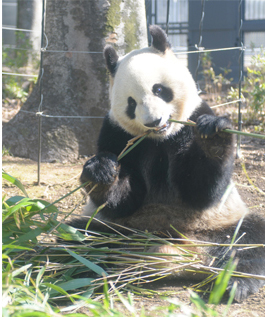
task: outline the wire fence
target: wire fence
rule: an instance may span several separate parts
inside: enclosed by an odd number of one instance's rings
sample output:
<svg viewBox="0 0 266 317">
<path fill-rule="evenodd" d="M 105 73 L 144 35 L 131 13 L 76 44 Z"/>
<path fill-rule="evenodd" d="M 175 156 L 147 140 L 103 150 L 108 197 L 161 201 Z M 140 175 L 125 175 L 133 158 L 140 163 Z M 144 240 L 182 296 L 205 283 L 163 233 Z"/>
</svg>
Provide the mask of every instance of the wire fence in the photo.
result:
<svg viewBox="0 0 266 317">
<path fill-rule="evenodd" d="M 41 146 L 42 118 L 53 118 L 84 119 L 104 119 L 100 116 L 78 116 L 62 115 L 62 116 L 44 113 L 43 109 L 42 109 L 44 97 L 42 92 L 44 68 L 43 67 L 43 57 L 45 53 L 54 53 L 58 54 L 63 53 L 86 54 L 102 54 L 102 52 L 94 51 L 83 51 L 51 50 L 48 49 L 49 41 L 45 31 L 46 0 L 42 0 L 42 19 L 41 36 L 40 61 L 40 65 L 39 74 L 27 74 L 6 72 L 2 72 L 2 75 L 7 76 L 34 77 L 38 77 L 39 91 L 40 91 L 39 95 L 40 103 L 39 101 L 38 111 L 34 112 L 28 111 L 21 109 L 20 111 L 31 115 L 35 115 L 38 119 L 38 129 L 39 133 L 38 138 L 38 184 L 40 184 L 41 156 Z M 195 45 L 195 51 L 187 50 L 173 53 L 176 55 L 187 54 L 198 54 L 198 59 L 196 71 L 196 82 L 197 80 L 201 60 L 200 58 L 200 54 L 204 53 L 225 51 L 232 50 L 239 50 L 239 79 L 238 83 L 239 87 L 239 99 L 215 106 L 212 108 L 221 107 L 229 104 L 238 103 L 238 128 L 240 132 L 242 128 L 242 123 L 241 106 L 242 102 L 241 95 L 241 89 L 243 74 L 243 53 L 245 49 L 243 44 L 242 13 L 243 7 L 242 0 L 239 0 L 239 24 L 238 28 L 239 34 L 239 45 L 234 47 L 230 47 L 211 49 L 206 49 L 200 45 L 202 45 L 204 17 L 205 17 L 205 0 L 201 0 L 201 17 L 199 25 L 199 40 L 197 45 Z M 22 29 L 3 26 L 3 30 L 7 30 L 19 32 L 35 32 L 32 30 Z M 168 0 L 167 7 L 167 12 L 166 23 L 167 27 L 166 32 L 168 32 L 170 5 Z M 240 156 L 240 144 L 241 140 L 239 135 L 237 143 L 237 155 Z M 10 49 L 19 50 L 25 50 L 31 52 L 37 51 L 33 49 L 18 48 L 16 47 Z"/>
</svg>

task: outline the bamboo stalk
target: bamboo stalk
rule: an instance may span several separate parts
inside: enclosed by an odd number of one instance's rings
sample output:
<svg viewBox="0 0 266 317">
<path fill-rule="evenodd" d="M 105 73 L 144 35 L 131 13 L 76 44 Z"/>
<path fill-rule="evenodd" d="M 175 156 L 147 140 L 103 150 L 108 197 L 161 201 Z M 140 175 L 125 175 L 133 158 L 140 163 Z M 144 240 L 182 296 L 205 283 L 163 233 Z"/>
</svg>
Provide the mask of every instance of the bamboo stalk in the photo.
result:
<svg viewBox="0 0 266 317">
<path fill-rule="evenodd" d="M 224 129 L 226 130 L 221 130 L 224 132 L 234 134 L 246 136 L 251 137 L 263 139 L 265 139 L 265 135 L 259 134 L 250 133 L 236 130 L 228 129 Z M 181 121 L 170 119 L 167 121 L 177 123 L 185 125 L 194 126 L 196 126 L 196 123 L 191 121 Z"/>
<path fill-rule="evenodd" d="M 123 150 L 119 155 L 117 160 L 119 161 L 120 160 L 127 154 L 135 147 L 144 139 L 151 133 L 151 130 L 150 130 L 146 132 L 145 133 L 134 138 L 129 140 L 126 146 Z"/>
</svg>

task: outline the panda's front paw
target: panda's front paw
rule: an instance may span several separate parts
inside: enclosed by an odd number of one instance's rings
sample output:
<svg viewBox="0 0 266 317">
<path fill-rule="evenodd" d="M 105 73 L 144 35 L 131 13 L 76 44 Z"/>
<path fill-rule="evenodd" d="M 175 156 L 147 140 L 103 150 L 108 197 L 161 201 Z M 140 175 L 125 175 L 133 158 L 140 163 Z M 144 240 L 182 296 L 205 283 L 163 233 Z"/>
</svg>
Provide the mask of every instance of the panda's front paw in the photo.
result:
<svg viewBox="0 0 266 317">
<path fill-rule="evenodd" d="M 119 167 L 116 154 L 111 153 L 107 152 L 103 152 L 94 156 L 85 163 L 80 179 L 82 183 L 89 181 L 95 183 L 93 184 L 111 185 L 115 180 L 118 175 L 119 171 Z"/>
<path fill-rule="evenodd" d="M 200 116 L 197 120 L 197 125 L 196 125 L 198 132 L 202 138 L 206 138 L 220 132 L 225 129 L 228 129 L 232 127 L 231 122 L 227 117 L 217 117 L 213 115 L 209 115 L 205 114 Z"/>
</svg>

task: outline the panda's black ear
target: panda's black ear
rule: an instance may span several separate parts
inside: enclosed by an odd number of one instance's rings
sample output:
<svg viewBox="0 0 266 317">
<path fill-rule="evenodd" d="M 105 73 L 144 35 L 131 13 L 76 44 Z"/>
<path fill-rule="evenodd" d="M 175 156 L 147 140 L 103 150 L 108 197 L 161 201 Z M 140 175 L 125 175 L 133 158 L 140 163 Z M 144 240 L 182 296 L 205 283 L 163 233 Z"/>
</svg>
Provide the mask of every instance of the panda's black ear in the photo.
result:
<svg viewBox="0 0 266 317">
<path fill-rule="evenodd" d="M 156 49 L 163 53 L 165 53 L 166 50 L 171 47 L 166 34 L 159 26 L 155 25 L 151 25 L 149 28 L 150 33 L 152 37 L 152 46 Z"/>
<path fill-rule="evenodd" d="M 105 45 L 104 51 L 103 51 L 107 67 L 107 68 L 112 76 L 114 76 L 116 70 L 117 64 L 117 63 L 119 56 L 118 56 L 116 51 L 115 50 L 111 45 L 107 45 L 106 47 Z"/>
</svg>

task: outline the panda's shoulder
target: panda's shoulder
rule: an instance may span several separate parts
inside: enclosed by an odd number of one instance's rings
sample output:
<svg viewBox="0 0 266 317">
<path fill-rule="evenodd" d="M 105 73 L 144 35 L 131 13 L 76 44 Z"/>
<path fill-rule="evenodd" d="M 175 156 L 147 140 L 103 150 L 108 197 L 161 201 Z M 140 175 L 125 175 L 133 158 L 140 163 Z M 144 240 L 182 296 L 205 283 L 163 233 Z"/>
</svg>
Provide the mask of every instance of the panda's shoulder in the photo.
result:
<svg viewBox="0 0 266 317">
<path fill-rule="evenodd" d="M 193 112 L 189 119 L 195 122 L 199 116 L 203 115 L 204 114 L 214 115 L 214 113 L 206 101 L 202 100 L 200 104 Z"/>
<path fill-rule="evenodd" d="M 101 131 L 100 136 L 105 134 L 109 135 L 116 134 L 126 134 L 126 133 L 117 123 L 112 120 L 109 113 L 105 116 L 103 123 Z"/>
<path fill-rule="evenodd" d="M 117 154 L 116 152 L 122 151 L 121 147 L 126 146 L 126 145 L 128 141 L 129 140 L 133 138 L 133 136 L 128 133 L 121 128 L 118 124 L 111 119 L 109 114 L 107 114 L 104 119 L 103 123 L 98 140 L 98 150 L 101 151 L 109 151 L 113 152 Z"/>
</svg>

